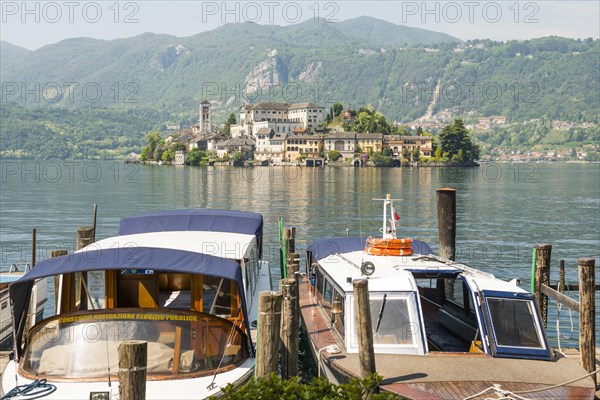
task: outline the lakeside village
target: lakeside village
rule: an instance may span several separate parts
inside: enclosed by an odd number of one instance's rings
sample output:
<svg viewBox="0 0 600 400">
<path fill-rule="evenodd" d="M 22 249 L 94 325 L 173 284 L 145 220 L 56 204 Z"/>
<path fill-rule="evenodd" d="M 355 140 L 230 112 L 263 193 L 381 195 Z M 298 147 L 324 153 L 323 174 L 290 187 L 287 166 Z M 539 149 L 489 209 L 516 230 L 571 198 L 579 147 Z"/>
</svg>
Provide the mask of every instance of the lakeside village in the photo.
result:
<svg viewBox="0 0 600 400">
<path fill-rule="evenodd" d="M 442 129 L 438 137 L 439 145 L 433 136 L 418 127 L 412 132 L 405 127 L 388 123 L 382 114 L 370 108 L 362 108 L 358 110 L 344 109 L 342 103 L 335 103 L 328 111 L 323 107 L 310 102 L 294 104 L 265 102 L 241 106 L 238 122 L 232 112 L 221 129 L 213 129 L 211 122 L 211 102 L 203 101 L 199 107 L 199 122 L 188 129 L 182 129 L 164 139 L 158 131 L 146 135 L 147 143 L 139 157 L 140 162 L 166 163 L 177 165 L 295 165 L 318 166 L 329 164 L 352 166 L 390 166 L 413 165 L 420 163 L 455 163 L 463 165 L 474 165 L 479 158 L 479 147 L 472 142 L 462 121 L 457 120 Z"/>
</svg>

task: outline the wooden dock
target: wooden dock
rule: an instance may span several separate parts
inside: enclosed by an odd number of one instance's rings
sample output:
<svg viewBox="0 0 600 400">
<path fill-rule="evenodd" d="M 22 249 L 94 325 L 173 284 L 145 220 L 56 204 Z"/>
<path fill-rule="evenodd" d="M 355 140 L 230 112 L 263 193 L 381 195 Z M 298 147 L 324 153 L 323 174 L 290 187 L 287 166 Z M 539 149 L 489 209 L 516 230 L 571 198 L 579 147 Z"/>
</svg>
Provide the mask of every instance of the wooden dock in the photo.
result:
<svg viewBox="0 0 600 400">
<path fill-rule="evenodd" d="M 579 353 L 575 352 L 567 357 L 559 356 L 553 361 L 544 361 L 501 358 L 492 358 L 485 354 L 437 352 L 431 352 L 425 356 L 407 355 L 400 358 L 396 355 L 376 354 L 375 358 L 377 373 L 383 377 L 381 389 L 413 399 L 460 399 L 477 394 L 498 383 L 504 391 L 521 392 L 548 387 L 584 376 L 586 372 L 580 365 Z M 314 356 L 321 349 L 331 345 L 337 345 L 340 350 L 344 348 L 343 343 L 332 332 L 322 312 L 310 298 L 310 286 L 307 279 L 303 276 L 300 287 L 300 304 L 301 314 L 315 347 L 311 349 Z M 589 377 L 558 388 L 522 395 L 529 398 L 558 399 L 592 399 L 595 391 L 594 383 Z M 343 382 L 350 376 L 360 376 L 358 354 L 344 353 L 330 354 L 323 350 L 319 356 L 320 362 L 326 364 L 333 372 L 335 376 L 328 378 Z M 494 395 L 493 391 L 475 399 L 484 399 Z"/>
</svg>

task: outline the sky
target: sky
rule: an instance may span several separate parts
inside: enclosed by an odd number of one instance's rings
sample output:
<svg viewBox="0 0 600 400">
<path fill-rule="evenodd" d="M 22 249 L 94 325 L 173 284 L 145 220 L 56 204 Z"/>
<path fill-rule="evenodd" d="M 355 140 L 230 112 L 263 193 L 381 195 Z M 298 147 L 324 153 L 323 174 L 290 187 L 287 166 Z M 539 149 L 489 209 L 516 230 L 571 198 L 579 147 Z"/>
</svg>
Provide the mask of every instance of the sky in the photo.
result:
<svg viewBox="0 0 600 400">
<path fill-rule="evenodd" d="M 107 40 L 134 36 L 147 32 L 162 33 L 183 37 L 214 29 L 226 23 L 251 21 L 262 24 L 289 25 L 312 19 L 316 23 L 333 23 L 362 16 L 369 16 L 398 24 L 446 33 L 461 39 L 521 40 L 553 35 L 574 38 L 600 38 L 600 1 L 558 1 L 554 0 L 532 1 L 372 1 L 280 1 L 272 0 L 243 2 L 203 1 L 167 1 L 163 0 L 143 1 L 79 1 L 75 0 L 55 1 L 12 1 L 0 0 L 0 39 L 31 50 L 69 38 L 89 37 Z"/>
</svg>

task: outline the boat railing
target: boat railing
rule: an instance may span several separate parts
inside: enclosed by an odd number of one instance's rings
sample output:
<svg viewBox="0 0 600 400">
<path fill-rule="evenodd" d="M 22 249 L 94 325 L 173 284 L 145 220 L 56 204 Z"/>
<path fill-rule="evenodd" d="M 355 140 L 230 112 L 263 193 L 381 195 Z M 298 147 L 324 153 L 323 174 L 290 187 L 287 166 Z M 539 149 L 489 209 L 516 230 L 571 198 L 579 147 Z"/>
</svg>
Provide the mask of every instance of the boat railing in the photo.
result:
<svg viewBox="0 0 600 400">
<path fill-rule="evenodd" d="M 24 262 L 20 262 L 18 263 L 11 264 L 11 265 L 8 272 L 9 274 L 14 273 L 24 272 L 25 273 L 29 272 L 31 269 L 31 265 L 28 263 Z"/>
</svg>

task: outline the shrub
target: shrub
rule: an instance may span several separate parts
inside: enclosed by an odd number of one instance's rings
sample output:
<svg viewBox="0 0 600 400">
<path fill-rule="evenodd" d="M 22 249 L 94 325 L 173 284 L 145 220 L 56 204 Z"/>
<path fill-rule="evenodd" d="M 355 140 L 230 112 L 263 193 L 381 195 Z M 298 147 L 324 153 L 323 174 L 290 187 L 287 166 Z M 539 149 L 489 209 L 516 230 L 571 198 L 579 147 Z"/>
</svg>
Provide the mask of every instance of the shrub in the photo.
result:
<svg viewBox="0 0 600 400">
<path fill-rule="evenodd" d="M 342 155 L 341 154 L 339 151 L 334 150 L 330 150 L 327 154 L 329 160 L 334 161 L 334 162 L 340 159 Z"/>
<path fill-rule="evenodd" d="M 373 389 L 381 382 L 382 378 L 377 374 L 361 379 L 352 379 L 348 383 L 337 386 L 331 383 L 323 377 L 315 378 L 308 384 L 302 384 L 298 377 L 287 380 L 283 380 L 275 374 L 271 374 L 268 378 L 259 378 L 239 388 L 229 385 L 223 389 L 224 396 L 222 398 L 228 400 L 244 400 L 251 399 L 255 400 L 268 399 L 304 400 L 309 399 L 348 400 L 366 399 L 368 395 L 371 400 L 397 400 L 398 396 L 387 393 L 372 394 Z"/>
</svg>

